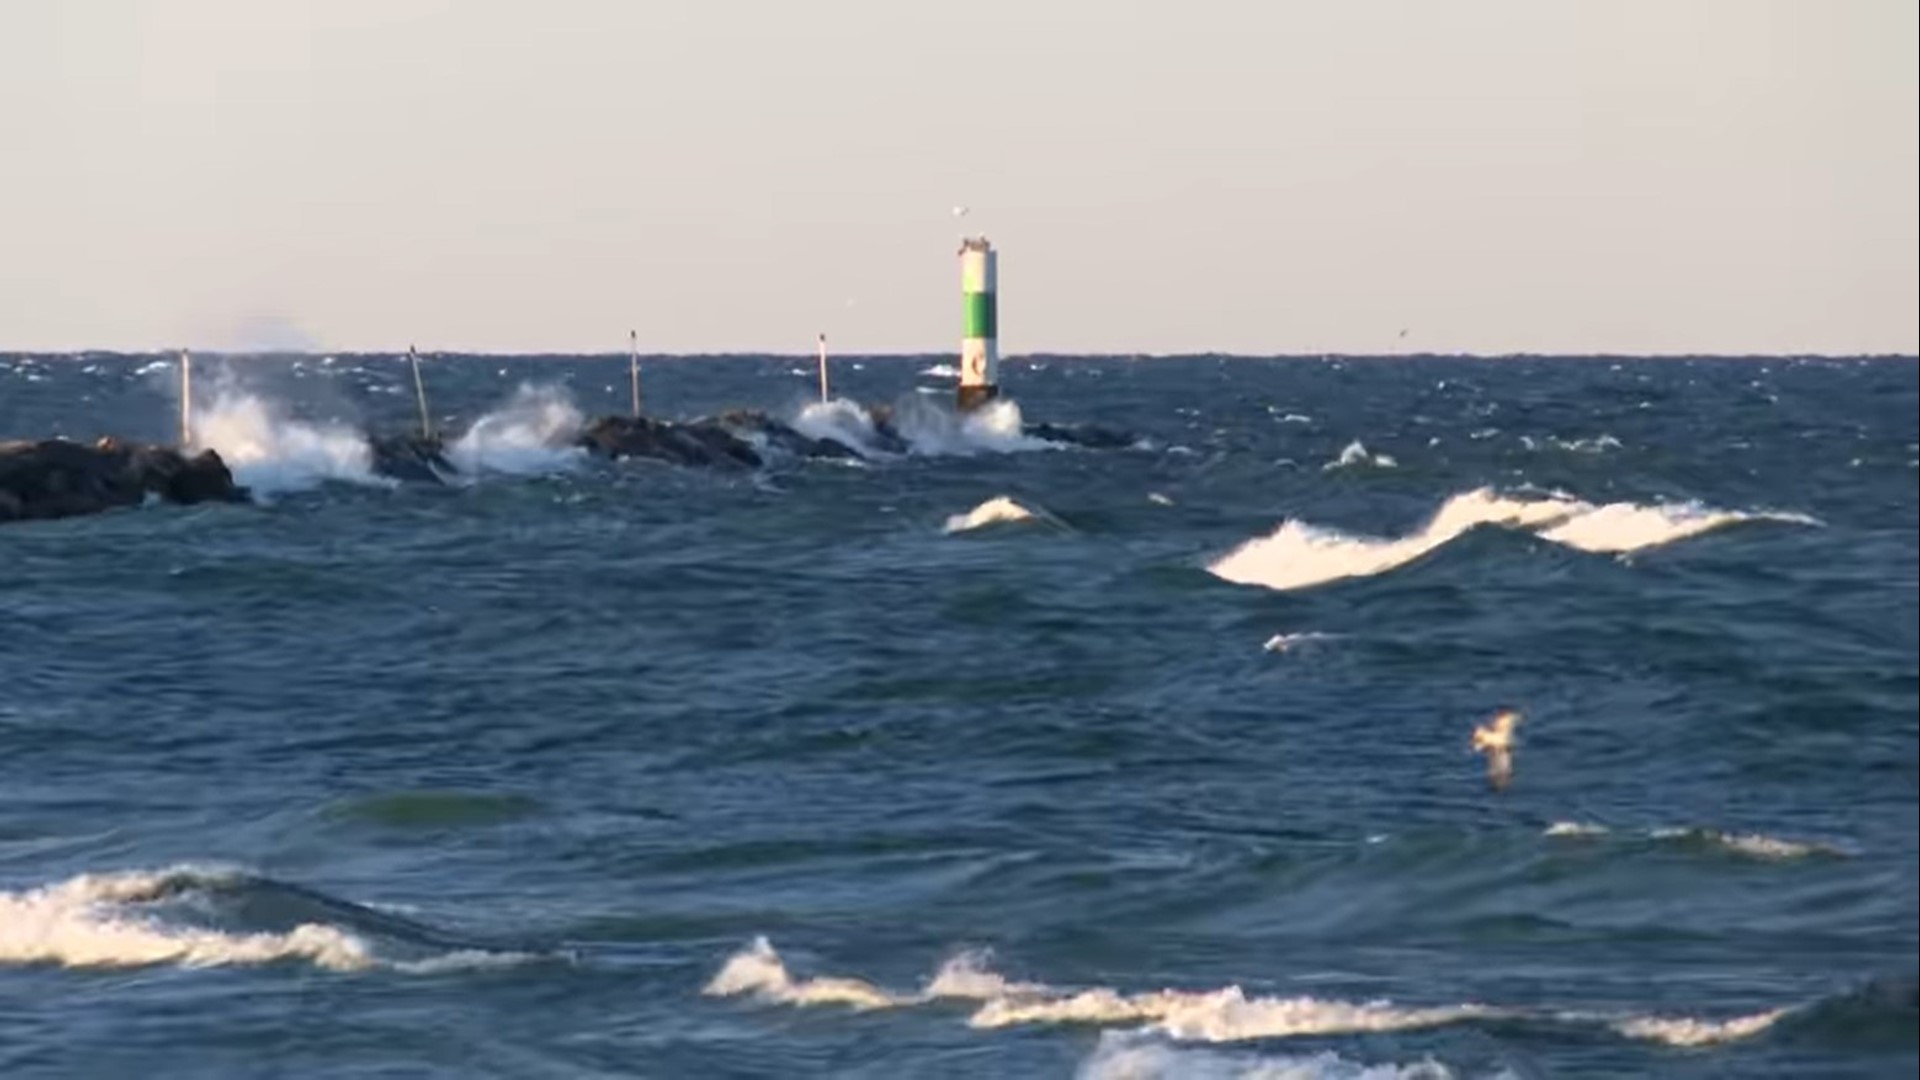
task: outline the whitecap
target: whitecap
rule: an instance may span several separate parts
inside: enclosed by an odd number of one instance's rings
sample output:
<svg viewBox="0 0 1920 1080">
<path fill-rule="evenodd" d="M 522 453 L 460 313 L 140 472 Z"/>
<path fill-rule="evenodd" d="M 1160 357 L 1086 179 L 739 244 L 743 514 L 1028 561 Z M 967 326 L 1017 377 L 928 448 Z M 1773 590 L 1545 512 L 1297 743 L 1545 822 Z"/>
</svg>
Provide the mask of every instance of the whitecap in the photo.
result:
<svg viewBox="0 0 1920 1080">
<path fill-rule="evenodd" d="M 1291 634 L 1281 633 L 1274 634 L 1266 640 L 1262 647 L 1264 652 L 1285 653 L 1300 645 L 1311 642 L 1326 640 L 1331 636 L 1317 632 L 1300 632 Z"/>
<path fill-rule="evenodd" d="M 1342 451 L 1338 458 L 1322 466 L 1323 470 L 1368 466 L 1380 468 L 1397 468 L 1397 461 L 1389 455 L 1370 452 L 1360 440 L 1356 439 L 1349 443 Z"/>
<path fill-rule="evenodd" d="M 1695 503 L 1643 505 L 1626 502 L 1597 506 L 1565 496 L 1514 497 L 1483 488 L 1450 497 L 1422 529 L 1400 539 L 1360 536 L 1296 520 L 1287 521 L 1266 536 L 1248 540 L 1210 563 L 1207 570 L 1225 580 L 1286 591 L 1344 578 L 1373 576 L 1400 567 L 1434 550 L 1477 526 L 1494 525 L 1533 531 L 1543 539 L 1588 552 L 1623 553 L 1648 549 L 1742 522 L 1767 521 L 1818 526 L 1817 519 L 1794 513 L 1718 510 Z"/>
<path fill-rule="evenodd" d="M 367 943 L 349 932 L 325 924 L 307 923 L 281 933 L 232 933 L 212 929 L 164 924 L 138 908 L 182 884 L 231 881 L 232 874 L 179 866 L 167 871 L 84 874 L 52 885 L 16 892 L 0 891 L 0 965 L 52 964 L 64 967 L 135 967 L 171 963 L 191 967 L 262 964 L 301 958 L 327 970 L 352 971 L 372 967 L 375 961 Z"/>
<path fill-rule="evenodd" d="M 1410 1065 L 1365 1065 L 1350 1061 L 1330 1050 L 1308 1055 L 1235 1054 L 1170 1045 L 1137 1032 L 1103 1032 L 1092 1055 L 1077 1070 L 1078 1080 L 1452 1080 L 1453 1072 L 1431 1059 Z"/>
<path fill-rule="evenodd" d="M 964 514 L 950 516 L 942 528 L 947 535 L 972 530 L 988 525 L 1033 520 L 1036 516 L 1032 510 L 1007 496 L 998 496 L 983 502 Z"/>
<path fill-rule="evenodd" d="M 1712 1020 L 1690 1017 L 1672 1017 L 1650 1016 L 1628 1018 L 1611 1024 L 1614 1030 L 1629 1037 L 1660 1042 L 1671 1046 L 1694 1047 L 1714 1045 L 1748 1038 L 1767 1030 L 1793 1010 L 1789 1008 L 1778 1008 L 1723 1020 Z"/>
</svg>

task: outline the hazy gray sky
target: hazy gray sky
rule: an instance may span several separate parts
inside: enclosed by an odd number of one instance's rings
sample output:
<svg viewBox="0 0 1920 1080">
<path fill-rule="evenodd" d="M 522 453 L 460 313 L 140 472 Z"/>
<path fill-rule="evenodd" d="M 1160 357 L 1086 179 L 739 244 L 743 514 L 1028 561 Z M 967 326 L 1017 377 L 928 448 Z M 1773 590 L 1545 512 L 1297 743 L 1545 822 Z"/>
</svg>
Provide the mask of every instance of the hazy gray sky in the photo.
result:
<svg viewBox="0 0 1920 1080">
<path fill-rule="evenodd" d="M 1000 247 L 1003 351 L 1388 351 L 1402 326 L 1410 349 L 1489 352 L 1913 352 L 1920 347 L 1920 77 L 1914 0 L 1154 0 L 152 0 L 7 0 L 0 4 L 0 348 L 301 346 L 330 349 L 620 350 L 632 325 L 649 351 L 806 350 L 821 329 L 845 352 L 952 350 L 961 331 L 954 243 L 965 224 Z"/>
</svg>

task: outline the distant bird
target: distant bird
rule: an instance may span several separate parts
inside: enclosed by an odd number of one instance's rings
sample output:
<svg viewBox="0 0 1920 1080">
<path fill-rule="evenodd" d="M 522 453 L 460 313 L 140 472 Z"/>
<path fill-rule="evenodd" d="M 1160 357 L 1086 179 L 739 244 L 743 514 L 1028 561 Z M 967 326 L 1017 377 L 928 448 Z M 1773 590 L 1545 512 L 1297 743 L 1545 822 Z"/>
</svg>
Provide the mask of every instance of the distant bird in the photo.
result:
<svg viewBox="0 0 1920 1080">
<path fill-rule="evenodd" d="M 952 215 L 957 218 L 966 216 L 969 211 L 968 207 L 961 205 L 957 205 L 952 208 Z"/>
<path fill-rule="evenodd" d="M 1472 734 L 1471 746 L 1474 751 L 1488 756 L 1488 780 L 1495 791 L 1502 791 L 1511 783 L 1513 768 L 1514 731 L 1524 718 L 1518 711 L 1510 708 L 1502 708 L 1485 723 L 1475 727 Z"/>
</svg>

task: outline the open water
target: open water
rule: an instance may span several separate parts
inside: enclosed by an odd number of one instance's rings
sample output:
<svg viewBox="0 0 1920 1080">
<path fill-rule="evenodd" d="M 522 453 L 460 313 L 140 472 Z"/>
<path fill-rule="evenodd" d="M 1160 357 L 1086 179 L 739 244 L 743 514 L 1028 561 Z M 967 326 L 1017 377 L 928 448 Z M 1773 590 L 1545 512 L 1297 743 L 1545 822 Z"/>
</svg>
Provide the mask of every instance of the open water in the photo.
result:
<svg viewBox="0 0 1920 1080">
<path fill-rule="evenodd" d="M 429 357 L 425 376 L 468 478 L 445 489 L 371 479 L 356 428 L 404 429 L 414 411 L 405 361 L 386 355 L 202 361 L 199 423 L 261 504 L 144 509 L 0 528 L 0 1076 L 196 1077 L 1230 1077 L 1913 1076 L 1916 1066 L 1920 653 L 1917 367 L 1912 359 L 1023 358 L 1004 365 L 1012 405 L 963 426 L 942 413 L 952 378 L 932 357 L 837 360 L 837 392 L 905 406 L 916 453 L 867 463 L 779 462 L 750 475 L 588 461 L 559 448 L 580 418 L 625 408 L 624 357 Z M 0 355 L 0 434 L 167 439 L 177 407 L 168 357 Z M 648 408 L 671 417 L 756 405 L 859 442 L 849 410 L 813 405 L 811 363 L 776 357 L 648 358 Z M 1499 705 L 1522 710 L 1511 787 L 1495 792 L 1468 736 Z M 1136 433 L 1130 450 L 1057 449 L 1018 434 L 1026 420 L 1091 421 Z"/>
</svg>

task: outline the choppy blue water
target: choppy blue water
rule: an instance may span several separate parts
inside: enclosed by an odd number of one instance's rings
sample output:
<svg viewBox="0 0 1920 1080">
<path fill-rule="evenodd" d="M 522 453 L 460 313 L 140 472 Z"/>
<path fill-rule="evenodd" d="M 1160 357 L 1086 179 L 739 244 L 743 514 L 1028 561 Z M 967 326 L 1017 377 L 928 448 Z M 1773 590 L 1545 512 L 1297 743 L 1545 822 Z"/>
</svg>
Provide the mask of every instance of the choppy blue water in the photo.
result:
<svg viewBox="0 0 1920 1080">
<path fill-rule="evenodd" d="M 406 367 L 391 356 L 234 360 L 251 394 L 201 412 L 266 504 L 149 509 L 0 528 L 0 1075 L 151 1076 L 1912 1076 L 1916 1065 L 1920 661 L 1915 362 L 1908 360 L 1035 359 L 1007 363 L 1007 386 L 1028 420 L 1099 421 L 1143 436 L 1133 450 L 1045 449 L 986 435 L 867 465 L 781 462 L 754 476 L 582 461 L 522 445 L 570 422 L 553 396 L 480 460 L 496 470 L 447 490 L 368 484 L 331 419 L 398 430 L 412 418 Z M 156 356 L 0 357 L 0 434 L 168 438 L 175 413 L 170 366 Z M 624 407 L 625 359 L 436 357 L 426 367 L 443 427 L 457 434 L 529 383 L 562 389 L 589 416 Z M 666 416 L 748 404 L 794 413 L 813 385 L 806 363 L 745 357 L 649 361 L 646 396 Z M 930 357 L 841 361 L 836 387 L 859 400 L 946 400 Z M 1502 703 L 1524 710 L 1511 788 L 1493 792 L 1468 733 Z M 949 530 L 949 520 L 1003 495 L 1035 517 Z"/>
</svg>

